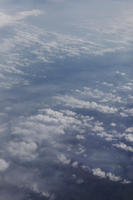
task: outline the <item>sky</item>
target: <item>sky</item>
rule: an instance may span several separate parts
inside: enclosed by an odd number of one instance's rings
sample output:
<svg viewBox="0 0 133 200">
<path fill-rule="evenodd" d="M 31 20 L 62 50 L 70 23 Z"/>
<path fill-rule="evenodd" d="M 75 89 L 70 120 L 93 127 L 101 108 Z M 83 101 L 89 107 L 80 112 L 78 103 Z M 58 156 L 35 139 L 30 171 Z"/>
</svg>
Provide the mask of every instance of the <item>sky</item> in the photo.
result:
<svg viewBox="0 0 133 200">
<path fill-rule="evenodd" d="M 1 200 L 86 200 L 90 199 L 97 200 L 132 200 L 133 196 L 133 102 L 133 70 L 132 65 L 133 61 L 132 57 L 133 49 L 133 2 L 130 0 L 70 0 L 28 0 L 0 0 L 0 114 L 0 192 Z"/>
</svg>

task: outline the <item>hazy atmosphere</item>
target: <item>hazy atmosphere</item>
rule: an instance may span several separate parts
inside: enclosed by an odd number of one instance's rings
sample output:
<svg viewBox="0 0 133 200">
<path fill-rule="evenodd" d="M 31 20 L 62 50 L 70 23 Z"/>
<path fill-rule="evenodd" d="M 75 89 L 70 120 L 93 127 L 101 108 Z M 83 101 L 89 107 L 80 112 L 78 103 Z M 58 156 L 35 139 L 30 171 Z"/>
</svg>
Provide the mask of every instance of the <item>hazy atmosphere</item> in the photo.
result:
<svg viewBox="0 0 133 200">
<path fill-rule="evenodd" d="M 133 74 L 133 2 L 130 0 L 0 0 L 0 200 L 133 200 L 133 195 Z"/>
</svg>

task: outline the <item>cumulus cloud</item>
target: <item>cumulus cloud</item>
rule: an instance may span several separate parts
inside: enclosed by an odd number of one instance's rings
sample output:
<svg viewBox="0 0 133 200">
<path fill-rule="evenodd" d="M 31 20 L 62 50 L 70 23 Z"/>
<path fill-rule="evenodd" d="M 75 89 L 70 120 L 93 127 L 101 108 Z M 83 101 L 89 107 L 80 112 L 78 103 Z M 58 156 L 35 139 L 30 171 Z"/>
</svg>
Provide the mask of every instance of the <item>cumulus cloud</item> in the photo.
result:
<svg viewBox="0 0 133 200">
<path fill-rule="evenodd" d="M 61 97 L 56 97 L 57 100 L 62 102 L 65 103 L 66 106 L 69 106 L 73 108 L 83 108 L 92 110 L 96 110 L 103 113 L 112 114 L 117 112 L 117 108 L 110 107 L 106 105 L 99 104 L 93 101 L 92 102 L 81 100 L 77 98 L 71 96 L 67 96 L 67 95 L 62 97 L 60 96 Z"/>
<path fill-rule="evenodd" d="M 58 155 L 58 157 L 59 161 L 63 164 L 67 164 L 66 165 L 70 164 L 71 160 L 66 157 L 65 155 L 62 154 Z"/>
<path fill-rule="evenodd" d="M 116 144 L 114 144 L 112 145 L 118 148 L 126 151 L 133 152 L 133 147 L 131 146 L 125 145 L 127 144 L 120 142 L 122 143 Z"/>
<path fill-rule="evenodd" d="M 72 163 L 72 167 L 75 168 L 79 167 L 78 166 L 78 162 L 76 161 Z"/>
<path fill-rule="evenodd" d="M 7 170 L 9 166 L 9 163 L 2 159 L 0 159 L 0 172 L 3 172 Z"/>
<path fill-rule="evenodd" d="M 121 177 L 117 176 L 116 176 L 110 172 L 105 175 L 109 178 L 109 180 L 116 182 L 121 180 Z"/>
<path fill-rule="evenodd" d="M 133 133 L 133 127 L 130 127 L 125 130 L 125 131 L 129 133 Z"/>
<path fill-rule="evenodd" d="M 110 172 L 107 173 L 102 170 L 99 168 L 94 168 L 96 169 L 92 169 L 93 175 L 98 176 L 100 178 L 109 178 L 110 181 L 112 181 L 116 182 L 121 181 L 121 177 L 117 176 L 116 176 Z"/>
<path fill-rule="evenodd" d="M 19 174 L 21 171 L 23 176 L 28 177 L 28 184 L 24 187 L 29 188 L 37 194 L 39 193 L 44 197 L 51 198 L 49 186 L 47 190 L 47 180 L 44 179 L 45 173 L 48 174 L 51 187 L 56 187 L 52 185 L 57 181 L 61 182 L 60 177 L 62 177 L 62 171 L 58 169 L 66 168 L 70 168 L 75 171 L 82 170 L 86 173 L 91 173 L 95 176 L 115 182 L 119 182 L 123 184 L 128 184 L 132 182 L 132 179 L 126 174 L 123 175 L 122 171 L 126 164 L 121 167 L 121 163 L 124 163 L 125 159 L 123 152 L 118 150 L 121 149 L 126 152 L 133 152 L 132 148 L 132 144 L 129 146 L 119 141 L 124 139 L 129 142 L 131 139 L 132 131 L 132 127 L 122 124 L 122 122 L 118 123 L 116 119 L 120 117 L 116 102 L 112 101 L 111 94 L 109 100 L 105 103 L 100 103 L 107 95 L 105 91 L 101 89 L 93 92 L 90 88 L 81 88 L 70 94 L 66 94 L 52 98 L 53 107 L 44 105 L 44 108 L 41 107 L 37 112 L 29 113 L 29 115 L 21 116 L 14 120 L 11 120 L 10 127 L 10 131 L 7 131 L 6 124 L 1 126 L 1 135 L 5 135 L 3 140 L 7 143 L 6 147 L 1 147 L 9 161 L 14 166 L 16 162 L 15 172 L 17 169 Z M 76 183 L 81 184 L 85 182 L 84 178 L 76 176 Z M 95 115 L 97 111 L 100 112 L 100 116 L 108 116 L 107 119 L 100 118 Z M 38 177 L 38 172 L 42 172 L 43 170 L 44 177 Z M 116 108 L 115 112 L 109 112 L 109 108 Z M 81 108 L 88 113 L 81 112 L 76 108 Z M 27 166 L 27 162 L 29 167 L 29 165 L 33 164 L 30 170 Z M 20 184 L 21 180 L 17 180 L 15 184 Z M 27 180 L 27 179 L 23 179 L 24 186 Z M 12 168 L 8 176 L 13 173 Z M 56 171 L 55 166 L 61 166 L 61 168 L 56 167 L 57 171 Z M 6 111 L 11 111 L 8 107 Z M 95 112 L 91 114 L 90 110 Z M 120 173 L 116 172 L 120 169 Z M 90 102 L 96 102 L 93 104 Z M 112 119 L 112 113 L 114 117 Z M 129 168 L 129 173 L 131 172 Z"/>
<path fill-rule="evenodd" d="M 8 147 L 8 153 L 12 156 L 24 161 L 28 160 L 32 160 L 36 159 L 39 155 L 38 153 L 41 145 L 46 142 L 49 146 L 46 151 L 52 151 L 50 150 L 55 149 L 52 154 L 56 154 L 54 155 L 63 163 L 68 163 L 69 165 L 70 158 L 67 159 L 65 154 L 60 154 L 60 148 L 62 152 L 63 151 L 71 151 L 71 147 L 70 150 L 68 145 L 67 149 L 62 143 L 58 142 L 59 138 L 65 137 L 64 135 L 71 137 L 77 138 L 79 140 L 84 139 L 84 135 L 79 135 L 85 133 L 87 127 L 89 127 L 89 123 L 94 119 L 89 117 L 83 116 L 81 116 L 71 111 L 67 110 L 62 110 L 58 111 L 48 108 L 46 109 L 41 109 L 38 114 L 25 118 L 21 117 L 22 118 L 18 119 L 17 124 L 12 127 L 12 131 L 11 133 L 14 139 L 14 140 L 9 142 Z M 76 135 L 74 133 L 75 131 Z"/>
<path fill-rule="evenodd" d="M 127 141 L 132 142 L 133 142 L 133 134 L 124 134 L 122 135 Z"/>
<path fill-rule="evenodd" d="M 109 124 L 113 127 L 116 127 L 116 123 L 111 122 L 113 123 Z"/>
<path fill-rule="evenodd" d="M 18 159 L 27 160 L 31 160 L 36 158 L 37 156 L 37 152 L 36 154 L 37 149 L 37 145 L 36 143 L 32 141 L 30 142 L 31 141 L 25 142 L 27 141 L 24 141 L 20 142 L 10 142 L 8 148 L 8 152 L 12 155 L 16 157 L 18 157 Z"/>
<path fill-rule="evenodd" d="M 106 178 L 106 173 L 99 168 L 94 169 L 91 171 L 94 173 L 92 174 L 101 178 Z"/>
<path fill-rule="evenodd" d="M 128 116 L 133 116 L 133 108 L 129 109 L 123 109 L 124 114 Z"/>
</svg>

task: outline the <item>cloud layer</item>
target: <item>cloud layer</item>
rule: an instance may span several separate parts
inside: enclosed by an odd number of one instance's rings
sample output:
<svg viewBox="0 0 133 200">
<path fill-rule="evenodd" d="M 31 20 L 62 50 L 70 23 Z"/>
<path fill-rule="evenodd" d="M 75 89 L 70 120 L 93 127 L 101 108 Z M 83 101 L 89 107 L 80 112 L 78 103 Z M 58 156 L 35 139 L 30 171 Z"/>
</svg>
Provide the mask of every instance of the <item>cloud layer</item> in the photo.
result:
<svg viewBox="0 0 133 200">
<path fill-rule="evenodd" d="M 23 2 L 10 0 L 4 2 L 0 1 L 3 8 L 0 12 L 0 57 L 1 61 L 0 66 L 0 107 L 1 111 L 0 116 L 0 195 L 2 199 L 10 200 L 39 199 L 59 200 L 78 199 L 92 199 L 98 191 L 99 187 L 106 189 L 106 187 L 114 194 L 114 187 L 123 194 L 122 188 L 127 188 L 132 190 L 133 178 L 132 168 L 133 160 L 133 128 L 132 124 L 133 110 L 132 102 L 133 98 L 132 41 L 133 28 L 132 21 L 132 3 L 117 1 L 108 1 L 102 0 L 103 4 L 97 0 L 93 1 L 60 1 L 48 0 Z M 93 196 L 89 196 L 93 190 Z M 114 198 L 118 195 L 116 191 Z"/>
</svg>

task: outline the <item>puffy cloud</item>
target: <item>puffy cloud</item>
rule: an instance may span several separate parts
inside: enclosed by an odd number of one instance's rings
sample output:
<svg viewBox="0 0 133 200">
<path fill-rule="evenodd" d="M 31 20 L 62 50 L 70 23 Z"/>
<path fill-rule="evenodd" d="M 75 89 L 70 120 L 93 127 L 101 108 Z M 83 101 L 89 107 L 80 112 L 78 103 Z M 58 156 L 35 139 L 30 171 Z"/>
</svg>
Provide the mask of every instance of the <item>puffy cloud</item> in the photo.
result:
<svg viewBox="0 0 133 200">
<path fill-rule="evenodd" d="M 133 88 L 128 85 L 124 85 L 119 88 L 122 90 L 129 91 L 127 90 L 131 91 L 132 89 Z"/>
<path fill-rule="evenodd" d="M 116 182 L 121 180 L 121 177 L 117 176 L 116 176 L 110 172 L 105 175 L 109 178 L 109 180 Z"/>
<path fill-rule="evenodd" d="M 101 178 L 106 178 L 106 173 L 99 168 L 94 168 L 96 169 L 92 169 L 93 175 L 97 176 Z"/>
<path fill-rule="evenodd" d="M 104 131 L 102 132 L 98 132 L 97 135 L 98 136 L 106 140 L 107 141 L 111 141 L 116 140 L 117 136 L 113 136 L 112 134 L 107 133 Z M 119 137 L 118 136 L 118 138 L 119 138 Z"/>
<path fill-rule="evenodd" d="M 56 97 L 57 100 L 62 102 L 66 104 L 64 105 L 74 108 L 80 108 L 85 109 L 96 110 L 100 112 L 109 114 L 113 114 L 117 112 L 117 108 L 111 107 L 110 107 L 106 105 L 99 104 L 93 101 L 92 102 L 81 100 L 72 96 L 67 96 L 67 95 L 62 97 L 60 96 L 61 97 Z"/>
<path fill-rule="evenodd" d="M 129 116 L 133 116 L 133 108 L 129 109 L 123 109 L 125 115 Z"/>
<path fill-rule="evenodd" d="M 103 171 L 99 168 L 94 168 L 96 169 L 92 169 L 93 175 L 98 176 L 100 178 L 109 178 L 110 181 L 112 181 L 116 182 L 121 181 L 121 177 L 117 176 L 116 176 L 110 172 L 107 173 Z"/>
<path fill-rule="evenodd" d="M 26 142 L 27 141 L 24 141 L 20 142 L 10 142 L 8 148 L 9 153 L 14 156 L 20 158 L 18 159 L 27 160 L 32 160 L 36 158 L 37 154 L 37 145 L 36 143 L 31 141 L 30 143 L 30 141 Z"/>
<path fill-rule="evenodd" d="M 71 160 L 67 158 L 64 154 L 62 154 L 58 155 L 58 157 L 59 161 L 63 164 L 67 164 L 66 165 L 70 164 Z"/>
<path fill-rule="evenodd" d="M 78 162 L 76 161 L 72 163 L 72 167 L 75 168 L 79 167 L 78 166 Z"/>
<path fill-rule="evenodd" d="M 116 127 L 116 123 L 111 122 L 113 123 L 109 124 L 113 127 Z"/>
<path fill-rule="evenodd" d="M 45 151 L 51 152 L 51 155 L 58 158 L 61 162 L 68 163 L 69 157 L 67 160 L 65 154 L 60 154 L 61 151 L 71 151 L 71 147 L 69 150 L 69 145 L 67 148 L 65 144 L 58 142 L 59 138 L 68 137 L 73 138 L 77 138 L 78 140 L 82 140 L 86 137 L 84 137 L 83 133 L 85 133 L 87 128 L 93 119 L 87 116 L 81 116 L 71 111 L 67 110 L 63 110 L 57 111 L 49 108 L 46 109 L 41 109 L 38 114 L 27 117 L 28 118 L 22 117 L 18 118 L 17 123 L 12 126 L 12 133 L 11 133 L 14 139 L 13 141 L 9 141 L 8 148 L 8 152 L 10 155 L 22 160 L 26 161 L 27 160 L 35 160 L 39 155 L 40 150 L 41 152 L 41 148 L 42 144 L 47 142 L 48 146 Z M 84 151 L 83 148 L 79 149 L 80 153 L 81 153 L 85 152 Z"/>
<path fill-rule="evenodd" d="M 133 142 L 133 134 L 125 134 L 124 136 L 127 141 L 132 142 Z"/>
<path fill-rule="evenodd" d="M 116 74 L 123 76 L 127 75 L 126 74 L 125 72 L 116 71 Z"/>
<path fill-rule="evenodd" d="M 2 159 L 0 159 L 0 172 L 3 172 L 8 169 L 9 165 L 9 163 Z"/>
<path fill-rule="evenodd" d="M 106 94 L 103 90 L 95 89 L 84 87 L 83 90 L 76 90 L 77 93 L 84 97 L 87 97 L 93 99 L 99 100 L 99 102 L 110 103 L 110 102 L 115 103 L 122 103 L 122 98 L 113 92 L 113 90 L 110 92 L 106 92 Z M 109 85 L 109 83 L 104 84 L 106 83 L 103 84 L 105 85 L 110 87 L 110 84 L 111 84 L 111 87 L 113 87 L 113 85 L 110 83 Z"/>
<path fill-rule="evenodd" d="M 132 182 L 129 180 L 124 179 L 122 182 L 124 184 L 130 184 Z"/>
<path fill-rule="evenodd" d="M 71 170 L 84 170 L 84 173 L 92 172 L 92 174 L 101 178 L 106 178 L 112 181 L 127 184 L 131 182 L 128 175 L 123 176 L 122 172 L 119 174 L 115 173 L 120 166 L 117 165 L 118 161 L 121 163 L 125 159 L 122 152 L 111 146 L 114 140 L 116 144 L 126 138 L 123 134 L 124 130 L 127 135 L 131 133 L 126 126 L 122 126 L 122 122 L 116 124 L 116 118 L 112 120 L 112 115 L 107 117 L 107 121 L 97 117 L 94 111 L 94 115 L 89 112 L 85 115 L 84 112 L 80 112 L 73 108 L 81 107 L 86 111 L 89 105 L 89 109 L 94 109 L 95 111 L 102 112 L 102 115 L 106 115 L 106 112 L 99 111 L 99 105 L 103 105 L 105 104 L 99 102 L 107 95 L 104 89 L 94 94 L 92 90 L 88 89 L 73 91 L 70 97 L 76 99 L 73 104 L 69 98 L 69 95 L 60 96 L 65 99 L 64 102 L 58 98 L 53 97 L 53 108 L 49 106 L 49 108 L 39 109 L 36 113 L 18 117 L 15 121 L 11 121 L 10 128 L 10 137 L 6 135 L 5 140 L 8 145 L 4 149 L 6 155 L 11 163 L 14 164 L 14 159 L 17 164 L 19 174 L 20 170 L 21 172 L 19 163 L 24 164 L 32 162 L 33 164 L 33 172 L 29 175 L 32 177 L 28 182 L 33 191 L 49 198 L 51 195 L 46 186 L 45 190 L 43 187 L 47 181 L 43 180 L 37 176 L 37 180 L 33 179 L 34 174 L 46 167 L 46 171 L 52 169 L 52 173 L 55 173 L 55 178 L 60 180 L 60 175 L 57 174 L 63 172 L 61 171 L 56 173 L 53 169 L 55 169 L 55 162 L 57 166 L 61 164 L 67 168 L 68 166 L 74 168 Z M 87 104 L 89 97 L 96 101 L 97 108 L 90 107 L 91 104 Z M 111 99 L 104 105 L 111 107 L 117 108 L 116 104 L 110 103 Z M 84 180 L 78 176 L 76 180 L 78 184 L 82 184 Z M 132 149 L 126 147 L 121 145 L 125 151 Z M 6 131 L 6 124 L 1 130 L 1 132 Z M 52 186 L 54 175 L 49 181 Z M 119 117 L 118 111 L 113 115 Z M 108 172 L 101 169 L 107 169 L 108 166 Z M 121 156 L 122 161 L 118 159 Z M 28 170 L 26 166 L 24 170 Z M 21 173 L 25 175 L 25 171 Z M 36 167 L 37 172 L 34 172 Z M 84 93 L 83 96 L 79 94 Z M 110 166 L 110 159 L 112 164 Z M 87 90 L 90 92 L 87 94 Z M 66 101 L 65 97 L 68 97 Z M 120 130 L 117 130 L 118 126 Z M 24 185 L 26 182 L 24 179 Z M 57 104 L 60 103 L 60 106 Z M 9 139 L 12 138 L 12 141 Z M 121 148 L 116 146 L 114 147 Z"/>
<path fill-rule="evenodd" d="M 125 145 L 127 144 L 120 142 L 122 143 L 116 144 L 114 144 L 112 145 L 123 150 L 133 152 L 133 147 L 131 146 Z"/>
<path fill-rule="evenodd" d="M 78 135 L 80 134 L 76 135 L 76 138 L 79 140 L 84 140 L 86 138 L 82 135 Z"/>
<path fill-rule="evenodd" d="M 133 127 L 130 127 L 125 130 L 125 131 L 131 133 L 133 132 Z"/>
</svg>

